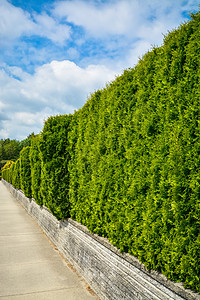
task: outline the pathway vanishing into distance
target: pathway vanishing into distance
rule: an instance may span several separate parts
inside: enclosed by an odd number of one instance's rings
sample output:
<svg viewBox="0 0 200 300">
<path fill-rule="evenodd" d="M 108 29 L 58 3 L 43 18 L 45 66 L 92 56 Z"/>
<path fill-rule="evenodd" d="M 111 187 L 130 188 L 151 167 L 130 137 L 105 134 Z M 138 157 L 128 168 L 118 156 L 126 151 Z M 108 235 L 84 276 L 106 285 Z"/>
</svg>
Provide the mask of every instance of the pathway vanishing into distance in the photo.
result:
<svg viewBox="0 0 200 300">
<path fill-rule="evenodd" d="M 24 209 L 9 192 L 1 181 L 0 183 L 0 300 L 52 300 L 95 300 L 99 299 L 89 288 L 86 283 L 70 266 L 60 255 L 33 219 L 28 215 Z"/>
</svg>

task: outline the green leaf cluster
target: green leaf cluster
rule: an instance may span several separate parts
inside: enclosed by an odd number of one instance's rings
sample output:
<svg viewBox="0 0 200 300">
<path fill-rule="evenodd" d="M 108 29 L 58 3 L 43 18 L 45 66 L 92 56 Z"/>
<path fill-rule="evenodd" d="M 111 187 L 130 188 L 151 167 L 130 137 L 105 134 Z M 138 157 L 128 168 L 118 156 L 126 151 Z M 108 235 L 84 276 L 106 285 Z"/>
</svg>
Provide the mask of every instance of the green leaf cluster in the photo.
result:
<svg viewBox="0 0 200 300">
<path fill-rule="evenodd" d="M 23 149 L 20 156 L 20 166 L 21 186 L 28 196 L 33 195 L 38 203 L 47 206 L 58 219 L 70 217 L 87 226 L 90 231 L 105 237 L 123 252 L 127 252 L 137 257 L 149 269 L 160 271 L 172 280 L 184 282 L 185 286 L 200 292 L 200 139 L 200 13 L 196 13 L 189 21 L 167 35 L 162 46 L 151 50 L 142 58 L 134 68 L 126 70 L 103 90 L 94 92 L 83 107 L 72 115 L 50 117 L 46 122 L 40 136 L 32 140 L 31 146 Z M 6 169 L 3 173 L 5 180 L 14 180 Z M 14 174 L 15 167 L 12 165 L 8 170 Z"/>
<path fill-rule="evenodd" d="M 21 189 L 23 190 L 26 197 L 30 198 L 32 197 L 31 180 L 31 171 L 29 153 L 30 155 L 30 146 L 27 146 L 22 149 L 20 153 L 20 177 Z"/>
</svg>

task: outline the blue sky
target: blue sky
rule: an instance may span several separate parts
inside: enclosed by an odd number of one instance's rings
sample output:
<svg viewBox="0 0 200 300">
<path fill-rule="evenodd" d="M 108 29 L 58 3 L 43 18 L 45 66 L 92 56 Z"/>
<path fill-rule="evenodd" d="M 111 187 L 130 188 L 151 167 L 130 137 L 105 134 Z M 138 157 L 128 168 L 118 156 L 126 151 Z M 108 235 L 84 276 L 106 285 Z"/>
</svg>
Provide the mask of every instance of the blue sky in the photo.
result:
<svg viewBox="0 0 200 300">
<path fill-rule="evenodd" d="M 127 68 L 134 67 L 140 57 L 154 46 L 161 46 L 164 35 L 189 19 L 189 13 L 198 10 L 199 0 L 95 0 L 65 0 L 61 1 L 45 0 L 0 0 L 0 138 L 23 139 L 33 132 L 38 133 L 42 130 L 44 122 L 50 115 L 67 114 L 83 106 L 90 94 L 113 80 Z"/>
</svg>

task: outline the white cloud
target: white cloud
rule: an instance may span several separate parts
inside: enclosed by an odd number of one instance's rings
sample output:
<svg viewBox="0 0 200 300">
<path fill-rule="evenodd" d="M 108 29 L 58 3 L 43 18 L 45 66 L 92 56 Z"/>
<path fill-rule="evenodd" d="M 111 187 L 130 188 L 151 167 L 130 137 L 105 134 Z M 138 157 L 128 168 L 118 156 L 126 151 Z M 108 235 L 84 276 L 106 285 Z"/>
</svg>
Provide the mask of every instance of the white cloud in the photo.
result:
<svg viewBox="0 0 200 300">
<path fill-rule="evenodd" d="M 5 104 L 4 103 L 0 101 L 0 111 L 2 111 L 2 110 L 5 106 Z"/>
<path fill-rule="evenodd" d="M 179 0 L 181 1 L 157 0 L 146 0 L 145 2 L 137 0 L 128 0 L 108 1 L 104 3 L 96 3 L 93 1 L 76 0 L 74 1 L 62 1 L 55 4 L 54 14 L 57 16 L 84 28 L 85 28 L 86 32 L 95 37 L 104 37 L 108 35 L 123 35 L 129 37 L 141 37 L 145 34 L 140 35 L 141 31 L 141 27 L 149 32 L 152 27 L 153 29 L 152 36 L 157 35 L 155 28 L 159 25 L 158 29 L 164 30 L 168 29 L 175 24 L 179 24 L 182 12 L 189 9 L 192 5 L 191 2 L 198 2 L 194 0 L 187 1 Z"/>
<path fill-rule="evenodd" d="M 98 6 L 92 1 L 87 2 L 79 0 L 73 1 L 66 1 L 58 2 L 55 7 L 54 14 L 62 18 L 65 17 L 68 22 L 72 22 L 76 25 L 83 26 L 86 30 L 90 34 L 95 37 L 100 37 L 104 36 L 108 34 L 115 35 L 115 34 L 119 35 L 124 34 L 129 30 L 131 25 L 137 23 L 137 19 L 138 14 L 133 14 L 133 11 L 130 10 L 130 5 L 129 1 L 118 1 L 113 4 L 108 2 Z M 139 6 L 138 1 L 133 1 L 131 6 L 136 12 Z"/>
<path fill-rule="evenodd" d="M 66 25 L 57 23 L 53 18 L 44 13 L 39 15 L 37 14 L 35 14 L 34 18 L 36 23 L 37 31 L 38 35 L 45 37 L 56 43 L 63 44 L 67 38 L 68 39 L 70 36 L 70 27 Z"/>
<path fill-rule="evenodd" d="M 106 82 L 115 78 L 115 72 L 102 65 L 91 65 L 85 68 L 81 68 L 74 63 L 69 61 L 53 61 L 38 68 L 33 75 L 28 74 L 19 69 L 8 67 L 4 64 L 4 68 L 0 72 L 0 104 L 1 114 L 6 117 L 2 121 L 0 134 L 3 136 L 11 136 L 20 139 L 34 131 L 36 133 L 42 130 L 44 119 L 51 115 L 73 113 L 75 109 L 80 108 L 86 101 L 91 92 L 104 87 Z M 19 80 L 12 76 L 18 75 Z"/>
<path fill-rule="evenodd" d="M 30 36 L 34 35 L 47 38 L 53 42 L 56 43 L 62 44 L 69 38 L 70 34 L 70 27 L 65 24 L 60 24 L 53 18 L 44 13 L 31 15 L 27 12 L 18 7 L 13 6 L 13 5 L 5 0 L 0 0 L 0 40 L 1 46 L 6 45 L 16 40 L 23 36 Z"/>
<path fill-rule="evenodd" d="M 55 113 L 51 109 L 45 108 L 41 111 L 36 113 L 27 112 L 25 111 L 16 112 L 12 112 L 12 114 L 8 114 L 8 119 L 6 119 L 1 122 L 0 133 L 1 138 L 7 138 L 8 136 L 14 139 L 22 140 L 22 139 L 26 138 L 29 134 L 33 132 L 38 133 L 40 132 L 43 126 L 44 122 L 48 117 L 49 116 L 54 114 Z"/>
<path fill-rule="evenodd" d="M 1 0 L 0 3 L 0 39 L 1 43 L 3 42 L 7 42 L 8 40 L 12 40 L 20 37 L 21 35 L 30 33 L 30 32 L 34 31 L 34 27 L 35 25 L 32 21 L 29 14 L 23 11 L 21 8 L 15 7 L 9 3 L 5 0 Z"/>
<path fill-rule="evenodd" d="M 85 40 L 90 39 L 100 41 L 100 46 L 104 49 L 105 53 L 111 53 L 110 57 L 106 58 L 105 56 L 100 58 L 103 64 L 105 63 L 108 65 L 115 64 L 117 70 L 121 70 L 124 68 L 130 67 L 137 63 L 138 59 L 154 46 L 158 46 L 162 44 L 163 36 L 176 27 L 183 21 L 183 13 L 198 5 L 198 0 L 183 0 L 177 1 L 161 0 L 148 0 L 144 1 L 136 0 L 114 0 L 104 2 L 98 1 L 75 0 L 71 1 L 60 1 L 56 2 L 52 14 L 61 20 L 72 23 L 83 28 L 85 36 Z M 88 62 L 92 57 L 84 58 L 84 62 Z M 81 40 L 83 46 L 85 41 Z M 112 51 L 115 54 L 112 57 Z M 94 61 L 99 59 L 96 57 Z"/>
<path fill-rule="evenodd" d="M 91 37 L 100 41 L 104 41 L 99 45 L 104 47 L 105 53 L 109 52 L 108 56 L 105 54 L 100 60 L 103 64 L 111 67 L 115 66 L 115 70 L 121 71 L 125 68 L 134 66 L 137 62 L 139 57 L 142 57 L 153 46 L 158 46 L 162 44 L 163 36 L 183 22 L 183 13 L 190 11 L 198 5 L 199 0 L 183 0 L 177 1 L 161 0 L 148 0 L 144 1 L 136 0 L 117 0 L 102 2 L 100 1 L 75 0 L 71 1 L 64 1 L 56 2 L 54 14 L 62 19 L 63 17 L 68 21 L 80 26 L 85 29 L 86 39 Z M 84 58 L 84 62 L 88 63 L 93 57 Z M 99 60 L 97 55 L 95 62 Z"/>
<path fill-rule="evenodd" d="M 110 0 L 106 1 L 84 0 L 68 0 L 55 2 L 54 9 L 49 11 L 46 5 L 46 10 L 39 13 L 33 12 L 27 12 L 18 7 L 13 6 L 8 0 L 0 0 L 0 48 L 6 49 L 6 55 L 2 55 L 1 62 L 5 56 L 7 63 L 10 56 L 14 56 L 13 61 L 21 59 L 17 65 L 33 66 L 34 74 L 25 73 L 22 68 L 4 64 L 0 65 L 0 135 L 4 138 L 8 137 L 21 139 L 33 132 L 38 133 L 42 128 L 44 119 L 51 115 L 69 113 L 82 106 L 90 94 L 96 89 L 104 87 L 105 83 L 115 78 L 115 74 L 119 73 L 125 68 L 134 66 L 142 55 L 154 45 L 161 45 L 164 34 L 176 27 L 183 21 L 183 12 L 188 11 L 199 4 L 197 0 L 162 1 L 158 0 Z M 40 37 L 49 39 L 56 45 L 44 44 Z M 31 40 L 31 36 L 34 36 L 34 40 L 40 45 L 39 50 Z M 30 36 L 28 44 L 23 37 Z M 34 62 L 41 66 L 35 70 Z M 65 40 L 69 40 L 69 47 L 66 46 Z M 75 59 L 77 63 L 74 63 L 68 59 Z M 22 55 L 23 51 L 27 55 Z"/>
</svg>

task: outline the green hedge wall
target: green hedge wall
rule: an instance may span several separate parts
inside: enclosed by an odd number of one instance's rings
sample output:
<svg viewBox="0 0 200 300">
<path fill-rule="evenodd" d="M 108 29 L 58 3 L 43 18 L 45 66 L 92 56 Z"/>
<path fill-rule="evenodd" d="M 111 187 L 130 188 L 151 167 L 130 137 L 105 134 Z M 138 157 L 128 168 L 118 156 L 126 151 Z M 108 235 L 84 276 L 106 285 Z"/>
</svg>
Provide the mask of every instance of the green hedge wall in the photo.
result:
<svg viewBox="0 0 200 300">
<path fill-rule="evenodd" d="M 87 226 L 90 231 L 108 238 L 110 242 L 124 252 L 128 252 L 137 257 L 147 268 L 161 272 L 170 279 L 184 282 L 185 286 L 200 292 L 200 180 L 200 110 L 199 106 L 200 96 L 200 13 L 193 15 L 191 20 L 167 35 L 162 46 L 147 53 L 138 63 L 135 68 L 127 70 L 104 89 L 94 93 L 83 107 L 72 115 L 50 117 L 46 122 L 40 136 L 33 140 L 31 146 L 22 150 L 20 160 L 21 187 L 30 198 L 33 194 L 38 203 L 47 206 L 58 219 L 70 217 Z M 13 181 L 14 166 L 2 172 L 4 179 Z"/>
<path fill-rule="evenodd" d="M 2 168 L 2 175 L 3 179 L 4 179 L 9 182 L 11 183 L 12 179 L 12 175 L 11 171 L 12 165 L 15 163 L 12 161 L 8 160 L 4 166 Z"/>
<path fill-rule="evenodd" d="M 20 171 L 20 159 L 19 159 L 14 163 L 14 167 L 12 177 L 12 182 L 13 186 L 17 189 L 21 189 Z"/>
<path fill-rule="evenodd" d="M 31 175 L 30 160 L 29 156 L 30 150 L 30 146 L 27 146 L 22 149 L 20 153 L 20 177 L 21 187 L 26 197 L 30 198 L 32 197 L 31 182 Z"/>
<path fill-rule="evenodd" d="M 69 149 L 68 134 L 70 123 L 72 116 L 62 115 L 64 116 L 51 117 L 47 120 L 44 126 L 43 130 L 41 134 L 40 148 L 42 163 L 42 169 L 41 192 L 44 203 L 53 213 L 58 219 L 62 219 L 69 216 L 69 210 L 70 206 L 68 194 L 69 190 L 69 180 L 68 163 L 70 159 Z"/>
<path fill-rule="evenodd" d="M 43 204 L 43 197 L 42 197 L 40 188 L 41 186 L 41 167 L 42 163 L 40 149 L 40 142 L 41 138 L 40 135 L 38 135 L 33 138 L 32 139 L 31 144 L 29 157 L 30 161 L 31 177 L 31 186 L 32 196 L 35 200 L 38 205 L 42 206 Z"/>
</svg>

